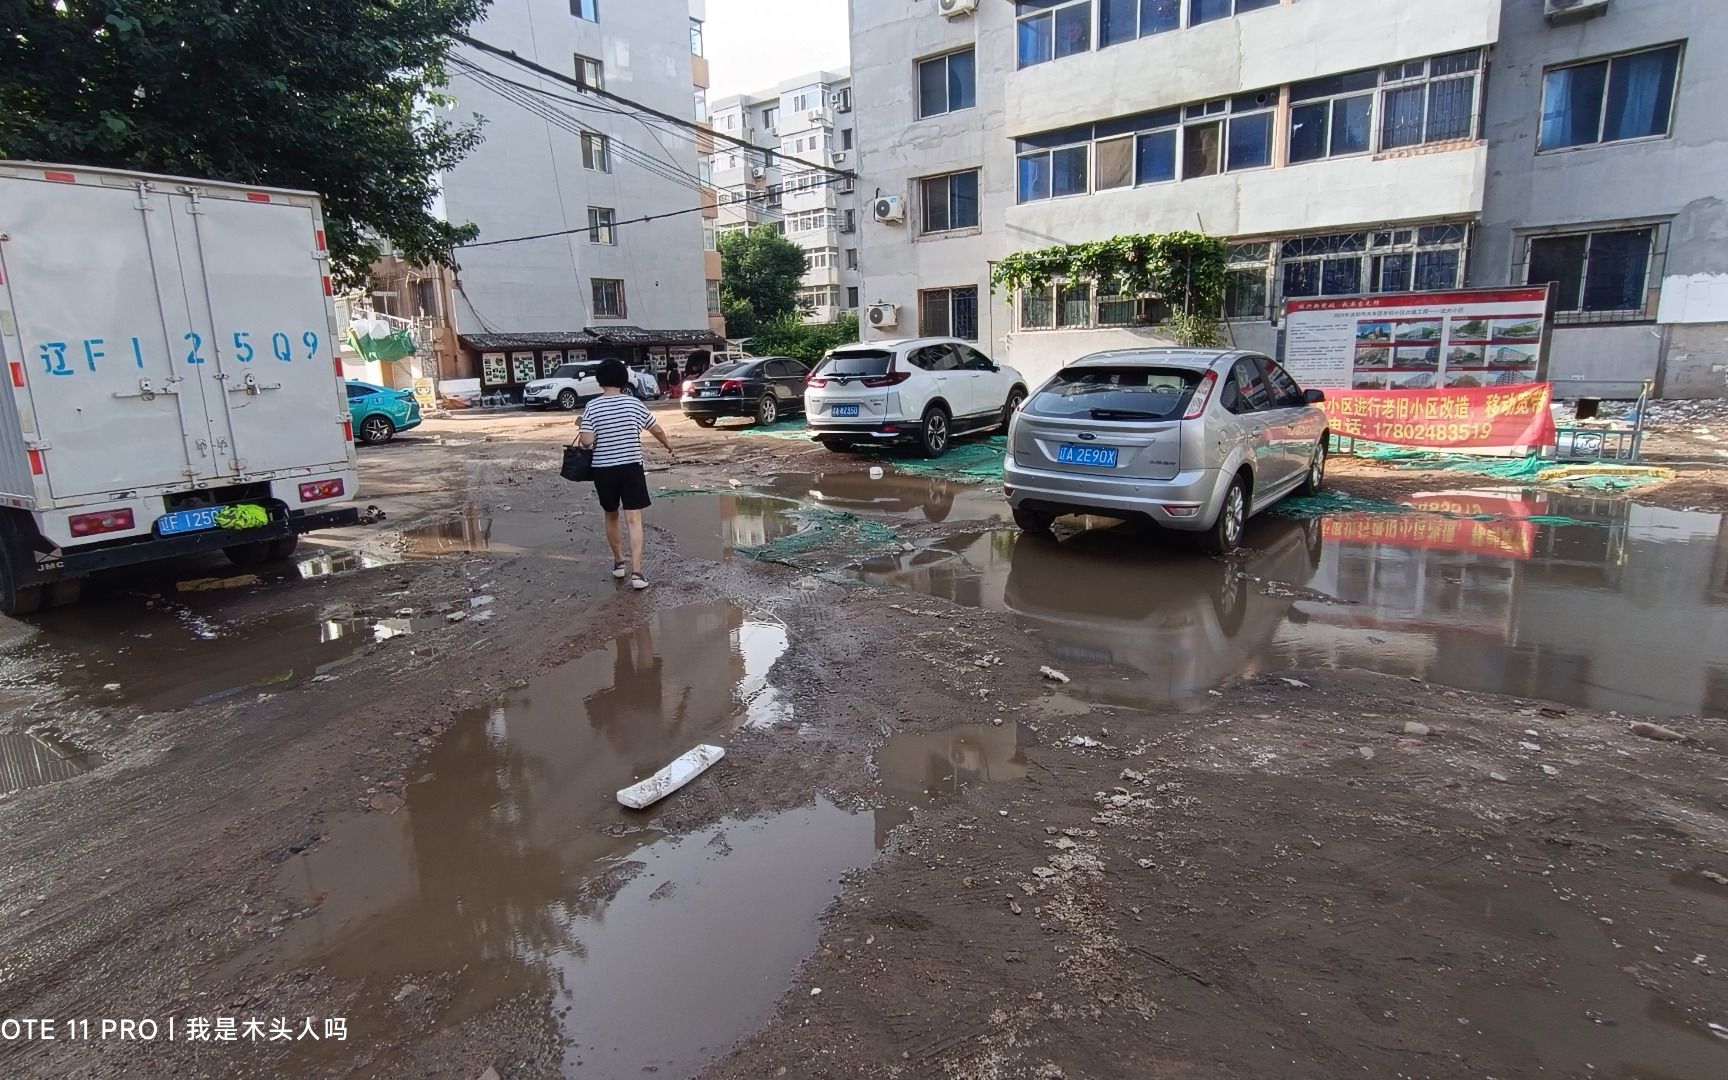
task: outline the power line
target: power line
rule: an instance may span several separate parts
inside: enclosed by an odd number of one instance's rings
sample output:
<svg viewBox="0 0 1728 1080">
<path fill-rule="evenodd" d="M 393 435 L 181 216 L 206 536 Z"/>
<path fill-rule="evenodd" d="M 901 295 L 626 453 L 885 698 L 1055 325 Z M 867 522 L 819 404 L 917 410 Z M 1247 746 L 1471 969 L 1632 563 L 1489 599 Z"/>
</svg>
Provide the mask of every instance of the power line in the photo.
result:
<svg viewBox="0 0 1728 1080">
<path fill-rule="evenodd" d="M 590 231 L 588 226 L 515 237 L 457 245 L 457 249 L 468 249 L 570 235 Z M 705 205 L 614 222 L 613 227 L 643 223 L 700 212 L 707 209 Z M 753 195 L 734 201 L 733 206 L 740 202 L 751 202 L 758 199 L 775 197 L 779 192 L 766 192 L 759 195 Z M 824 181 L 824 187 L 837 181 Z"/>
<path fill-rule="evenodd" d="M 576 79 L 526 59 L 513 52 L 481 41 L 463 33 L 454 33 L 453 37 L 458 41 L 552 80 L 607 99 L 659 118 L 670 123 L 708 135 L 713 138 L 746 149 L 760 151 L 764 148 L 717 131 L 708 126 L 661 111 L 644 104 L 600 88 L 580 83 Z M 781 154 L 781 158 L 836 176 L 856 179 L 855 173 Z"/>
</svg>

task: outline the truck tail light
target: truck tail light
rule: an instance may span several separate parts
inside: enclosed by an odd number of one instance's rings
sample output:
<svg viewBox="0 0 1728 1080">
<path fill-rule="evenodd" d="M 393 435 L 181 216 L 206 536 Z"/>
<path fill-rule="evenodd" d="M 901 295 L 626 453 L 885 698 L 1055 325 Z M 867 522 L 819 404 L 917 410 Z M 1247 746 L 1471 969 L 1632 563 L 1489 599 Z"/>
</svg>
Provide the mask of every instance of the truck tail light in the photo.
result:
<svg viewBox="0 0 1728 1080">
<path fill-rule="evenodd" d="M 36 449 L 29 449 L 28 454 L 32 475 L 41 476 L 45 474 L 45 469 L 41 451 Z"/>
<path fill-rule="evenodd" d="M 344 495 L 345 489 L 344 481 L 340 478 L 299 484 L 299 494 L 302 502 L 321 501 L 340 497 Z"/>
<path fill-rule="evenodd" d="M 353 433 L 351 420 L 345 420 L 343 423 L 345 442 L 353 443 Z"/>
<path fill-rule="evenodd" d="M 1208 371 L 1193 392 L 1187 409 L 1184 413 L 1182 419 L 1187 420 L 1199 419 L 1206 409 L 1217 382 L 1218 378 L 1215 372 Z"/>
<path fill-rule="evenodd" d="M 81 537 L 134 529 L 135 518 L 131 508 L 96 513 L 76 515 L 69 517 L 70 532 L 74 536 Z"/>
<path fill-rule="evenodd" d="M 9 365 L 12 384 L 15 388 L 22 388 L 25 384 L 25 376 L 24 367 L 22 363 L 18 361 L 10 361 Z"/>
</svg>

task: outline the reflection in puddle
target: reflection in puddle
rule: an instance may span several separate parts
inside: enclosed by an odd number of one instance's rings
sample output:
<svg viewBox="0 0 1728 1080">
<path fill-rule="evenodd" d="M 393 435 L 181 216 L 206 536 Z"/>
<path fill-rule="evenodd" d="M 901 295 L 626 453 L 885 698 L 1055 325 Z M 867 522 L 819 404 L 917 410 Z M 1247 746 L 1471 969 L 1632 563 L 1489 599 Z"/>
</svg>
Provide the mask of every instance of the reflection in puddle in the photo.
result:
<svg viewBox="0 0 1728 1080">
<path fill-rule="evenodd" d="M 789 643 L 784 626 L 750 620 L 729 604 L 675 608 L 458 720 L 418 762 L 396 813 L 351 814 L 332 822 L 328 840 L 282 865 L 278 884 L 316 912 L 290 925 L 276 943 L 282 965 L 315 965 L 365 986 L 349 1018 L 369 1030 L 386 1030 L 385 1011 L 402 982 L 436 980 L 445 990 L 437 1022 L 454 1023 L 517 995 L 550 996 L 568 1048 L 564 1071 L 589 1078 L 691 1074 L 767 1018 L 799 961 L 818 941 L 817 917 L 834 896 L 842 873 L 869 862 L 881 840 L 919 805 L 970 782 L 1022 778 L 1026 768 L 1013 723 L 893 737 L 881 753 L 883 808 L 872 815 L 850 813 L 825 800 L 669 837 L 653 826 L 677 798 L 638 813 L 619 808 L 613 794 L 700 742 L 724 743 L 738 728 L 790 721 L 793 704 L 767 681 Z"/>
<path fill-rule="evenodd" d="M 670 803 L 638 813 L 620 809 L 613 794 L 700 742 L 723 742 L 743 724 L 764 726 L 793 718 L 792 705 L 768 684 L 769 671 L 788 646 L 784 627 L 747 619 L 731 604 L 677 608 L 460 719 L 419 762 L 398 813 L 351 815 L 332 823 L 330 839 L 280 870 L 282 887 L 318 909 L 278 939 L 285 964 L 320 964 L 340 977 L 369 980 L 360 1011 L 385 1008 L 399 978 L 447 976 L 458 979 L 444 1019 L 451 1022 L 521 993 L 552 992 L 572 1048 L 565 1067 L 584 1076 L 638 1075 L 648 1066 L 685 1076 L 766 1017 L 798 958 L 815 945 L 818 913 L 832 897 L 839 874 L 872 858 L 872 822 L 822 802 L 673 839 L 651 828 Z"/>
<path fill-rule="evenodd" d="M 1471 1024 L 1515 1052 L 1527 1067 L 1557 1075 L 1614 1077 L 1629 1080 L 1713 1080 L 1728 1075 L 1728 1042 L 1713 1035 L 1706 1022 L 1691 1017 L 1620 969 L 1609 929 L 1543 888 L 1489 888 L 1457 882 L 1423 882 L 1425 889 L 1456 906 L 1465 917 L 1484 924 L 1514 943 L 1540 942 L 1548 966 L 1539 984 L 1497 986 L 1468 992 L 1463 1009 Z"/>
<path fill-rule="evenodd" d="M 1476 689 L 1637 713 L 1706 714 L 1728 710 L 1728 665 L 1717 643 L 1728 639 L 1728 528 L 1722 515 L 1656 509 L 1622 501 L 1512 490 L 1419 496 L 1411 502 L 1452 513 L 1351 514 L 1308 520 L 1257 517 L 1246 532 L 1247 552 L 1228 562 L 1194 555 L 1180 540 L 1129 526 L 1087 529 L 1055 543 L 999 530 L 943 540 L 917 551 L 866 561 L 858 571 L 864 580 L 1023 616 L 1059 660 L 1132 667 L 1146 678 L 1132 687 L 1138 704 L 1195 702 L 1228 678 L 1275 669 L 1324 666 L 1353 667 Z M 1085 688 L 1093 697 L 1112 693 L 1102 684 Z M 1482 522 L 1474 514 L 1505 515 Z"/>
<path fill-rule="evenodd" d="M 672 532 L 681 554 L 714 562 L 730 561 L 736 548 L 757 546 L 792 535 L 800 530 L 802 524 L 789 513 L 798 509 L 798 503 L 784 498 L 740 492 L 736 493 L 698 493 L 659 498 L 644 515 L 646 522 Z"/>
<path fill-rule="evenodd" d="M 0 794 L 41 786 L 70 778 L 88 771 L 100 763 L 100 758 L 52 736 L 21 733 L 0 734 Z"/>
<path fill-rule="evenodd" d="M 349 550 L 340 550 L 321 553 L 301 560 L 295 564 L 295 574 L 302 579 L 317 579 L 393 565 L 400 561 L 397 557 Z"/>
<path fill-rule="evenodd" d="M 847 472 L 783 474 L 769 482 L 766 489 L 777 495 L 824 508 L 870 517 L 911 517 L 933 522 L 980 520 L 1006 520 L 1008 506 L 1000 494 L 941 478 L 890 471 L 873 480 L 868 472 Z"/>
</svg>

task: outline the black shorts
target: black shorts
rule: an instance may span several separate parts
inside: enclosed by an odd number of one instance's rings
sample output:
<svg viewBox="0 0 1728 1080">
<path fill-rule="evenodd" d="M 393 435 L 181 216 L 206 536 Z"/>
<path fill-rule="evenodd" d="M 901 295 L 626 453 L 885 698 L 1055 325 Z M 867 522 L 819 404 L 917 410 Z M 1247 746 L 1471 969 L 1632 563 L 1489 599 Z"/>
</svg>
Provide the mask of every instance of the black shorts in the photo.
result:
<svg viewBox="0 0 1728 1080">
<path fill-rule="evenodd" d="M 625 465 L 597 468 L 592 469 L 593 482 L 602 508 L 607 513 L 617 512 L 621 507 L 626 510 L 645 510 L 651 503 L 644 468 L 641 462 Z"/>
</svg>

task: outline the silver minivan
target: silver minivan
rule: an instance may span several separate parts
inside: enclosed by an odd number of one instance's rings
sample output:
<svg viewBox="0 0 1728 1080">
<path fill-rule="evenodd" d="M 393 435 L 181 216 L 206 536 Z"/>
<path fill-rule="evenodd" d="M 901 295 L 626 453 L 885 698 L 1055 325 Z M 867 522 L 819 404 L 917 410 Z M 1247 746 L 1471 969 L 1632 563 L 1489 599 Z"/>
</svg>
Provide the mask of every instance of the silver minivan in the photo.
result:
<svg viewBox="0 0 1728 1080">
<path fill-rule="evenodd" d="M 1279 365 L 1265 356 L 1239 351 L 1149 348 L 1093 353 L 1061 369 L 1027 400 L 1011 422 L 1003 484 L 1017 524 L 1028 532 L 1047 533 L 1056 517 L 1070 513 L 1147 520 L 1169 529 L 1197 533 L 1211 551 L 1228 552 L 1238 548 L 1246 520 L 1290 493 L 1318 492 L 1324 480 L 1328 433 L 1320 390 L 1303 391 Z"/>
</svg>

